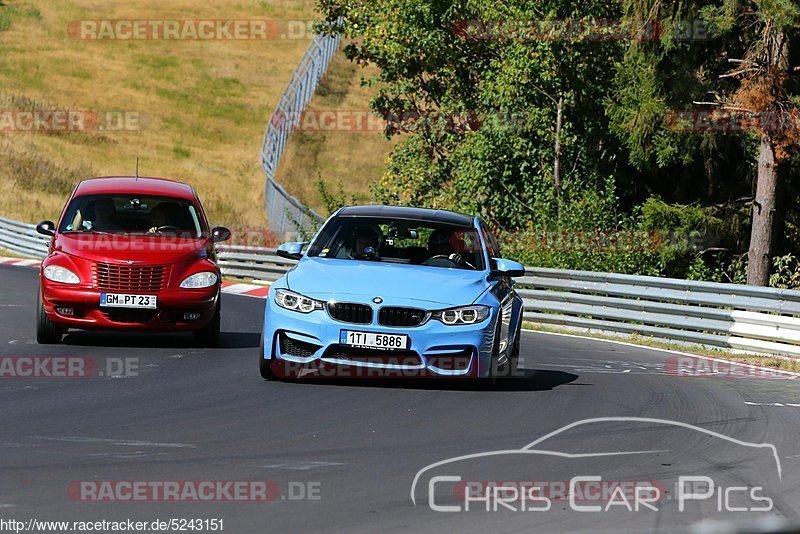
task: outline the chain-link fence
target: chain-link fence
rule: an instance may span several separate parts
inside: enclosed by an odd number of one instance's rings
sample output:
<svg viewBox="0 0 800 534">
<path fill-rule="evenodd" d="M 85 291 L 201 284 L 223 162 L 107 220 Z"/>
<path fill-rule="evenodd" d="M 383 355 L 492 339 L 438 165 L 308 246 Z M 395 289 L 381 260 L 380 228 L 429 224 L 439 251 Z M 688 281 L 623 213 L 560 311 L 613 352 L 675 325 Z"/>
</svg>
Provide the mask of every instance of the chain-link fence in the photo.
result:
<svg viewBox="0 0 800 534">
<path fill-rule="evenodd" d="M 312 209 L 306 207 L 284 189 L 275 179 L 276 171 L 291 134 L 301 119 L 301 115 L 314 93 L 340 43 L 340 37 L 332 37 L 316 35 L 292 76 L 288 86 L 268 123 L 262 147 L 262 166 L 266 175 L 265 194 L 265 208 L 270 230 L 281 238 L 290 239 L 299 234 L 299 229 L 321 221 L 322 217 Z"/>
</svg>

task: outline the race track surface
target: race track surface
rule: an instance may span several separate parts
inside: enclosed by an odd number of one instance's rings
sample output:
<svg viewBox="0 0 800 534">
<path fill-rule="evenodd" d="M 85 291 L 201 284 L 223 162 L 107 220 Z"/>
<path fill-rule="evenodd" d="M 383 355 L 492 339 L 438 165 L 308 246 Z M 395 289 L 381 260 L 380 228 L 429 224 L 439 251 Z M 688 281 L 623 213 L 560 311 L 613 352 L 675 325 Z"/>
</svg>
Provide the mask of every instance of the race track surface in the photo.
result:
<svg viewBox="0 0 800 534">
<path fill-rule="evenodd" d="M 257 355 L 264 300 L 224 294 L 222 311 L 223 347 L 211 350 L 195 348 L 189 335 L 131 335 L 111 333 L 71 333 L 60 346 L 36 345 L 34 329 L 37 270 L 0 265 L 0 357 L 79 357 L 96 364 L 97 375 L 83 378 L 0 377 L 0 518 L 24 520 L 224 519 L 224 532 L 315 531 L 463 531 L 467 532 L 681 530 L 704 517 L 722 517 L 742 522 L 769 516 L 797 521 L 800 509 L 800 380 L 726 377 L 700 378 L 677 376 L 669 372 L 674 354 L 594 340 L 524 332 L 521 346 L 526 376 L 488 392 L 440 382 L 263 382 L 257 371 Z M 669 481 L 681 473 L 709 476 L 718 487 L 762 487 L 775 502 L 771 512 L 719 512 L 718 499 L 694 500 L 679 512 L 672 487 L 659 510 L 578 512 L 565 501 L 554 502 L 548 511 L 484 510 L 479 502 L 468 512 L 431 511 L 427 491 L 432 475 L 461 475 L 470 480 L 532 480 L 567 481 L 577 475 L 600 475 L 605 480 Z M 95 502 L 74 492 L 80 481 L 265 481 L 282 493 L 271 502 Z M 455 457 L 497 450 L 514 451 L 570 423 L 604 417 L 650 418 L 686 423 L 742 442 L 774 444 L 780 468 L 773 454 L 689 428 L 653 422 L 613 421 L 580 425 L 536 446 L 540 449 L 578 454 L 638 451 L 636 455 L 565 456 L 515 453 L 468 459 L 435 468 L 420 474 L 415 505 L 410 497 L 416 474 L 428 465 Z M 434 502 L 459 505 L 458 492 L 450 488 Z M 128 376 L 106 376 L 121 364 L 130 366 Z"/>
</svg>

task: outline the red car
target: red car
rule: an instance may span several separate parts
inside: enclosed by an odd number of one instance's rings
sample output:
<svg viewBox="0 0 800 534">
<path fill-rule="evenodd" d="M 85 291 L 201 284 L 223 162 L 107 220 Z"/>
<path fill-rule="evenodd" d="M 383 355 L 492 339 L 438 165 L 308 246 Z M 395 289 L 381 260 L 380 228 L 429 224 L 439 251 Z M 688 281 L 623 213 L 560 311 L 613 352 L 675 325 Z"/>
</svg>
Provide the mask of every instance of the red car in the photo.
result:
<svg viewBox="0 0 800 534">
<path fill-rule="evenodd" d="M 230 239 L 230 232 L 224 227 L 209 228 L 203 209 L 193 188 L 187 184 L 159 178 L 107 177 L 87 180 L 77 184 L 56 226 L 50 220 L 38 223 L 37 232 L 52 237 L 49 253 L 42 263 L 40 272 L 41 288 L 37 310 L 37 342 L 45 344 L 59 343 L 68 329 L 108 329 L 130 331 L 192 331 L 200 344 L 207 346 L 215 346 L 219 339 L 221 274 L 216 262 L 215 243 Z"/>
</svg>

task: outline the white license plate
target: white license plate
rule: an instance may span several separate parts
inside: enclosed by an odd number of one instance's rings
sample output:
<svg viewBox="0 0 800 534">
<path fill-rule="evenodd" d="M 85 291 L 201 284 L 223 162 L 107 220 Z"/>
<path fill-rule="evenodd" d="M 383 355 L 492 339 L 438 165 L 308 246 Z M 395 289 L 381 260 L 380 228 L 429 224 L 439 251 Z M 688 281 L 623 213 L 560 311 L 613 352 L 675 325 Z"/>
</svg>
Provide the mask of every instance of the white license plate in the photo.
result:
<svg viewBox="0 0 800 534">
<path fill-rule="evenodd" d="M 403 350 L 408 348 L 408 336 L 404 335 L 381 333 L 363 332 L 347 330 L 340 330 L 340 343 L 346 345 L 374 348 L 385 349 Z"/>
<path fill-rule="evenodd" d="M 101 293 L 100 307 L 107 307 L 136 308 L 152 309 L 156 309 L 157 305 L 157 297 L 153 295 L 113 294 L 115 293 Z"/>
</svg>

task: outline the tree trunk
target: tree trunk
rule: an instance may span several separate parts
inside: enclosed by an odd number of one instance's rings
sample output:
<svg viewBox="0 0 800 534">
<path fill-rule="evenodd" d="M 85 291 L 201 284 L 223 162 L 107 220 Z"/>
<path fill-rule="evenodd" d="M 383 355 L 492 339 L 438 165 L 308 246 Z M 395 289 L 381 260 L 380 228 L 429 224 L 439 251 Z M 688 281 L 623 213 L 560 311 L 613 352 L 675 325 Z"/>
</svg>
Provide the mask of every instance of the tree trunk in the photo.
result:
<svg viewBox="0 0 800 534">
<path fill-rule="evenodd" d="M 560 161 L 561 151 L 561 138 L 562 120 L 563 100 L 563 96 L 559 98 L 557 106 L 557 114 L 555 132 L 554 163 L 554 168 L 553 172 L 556 191 L 557 194 L 560 198 L 561 190 Z"/>
<path fill-rule="evenodd" d="M 775 153 L 768 134 L 762 133 L 760 145 L 756 194 L 753 210 L 752 226 L 748 256 L 748 271 L 747 284 L 752 285 L 768 286 L 769 282 L 776 208 L 776 195 L 778 180 L 778 170 L 775 159 Z"/>
</svg>

